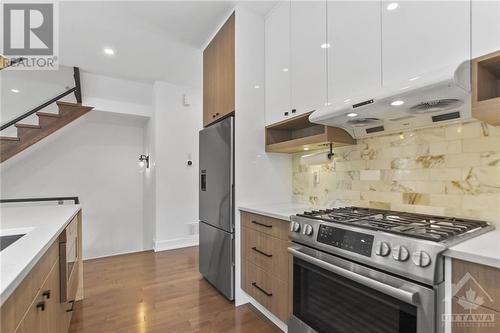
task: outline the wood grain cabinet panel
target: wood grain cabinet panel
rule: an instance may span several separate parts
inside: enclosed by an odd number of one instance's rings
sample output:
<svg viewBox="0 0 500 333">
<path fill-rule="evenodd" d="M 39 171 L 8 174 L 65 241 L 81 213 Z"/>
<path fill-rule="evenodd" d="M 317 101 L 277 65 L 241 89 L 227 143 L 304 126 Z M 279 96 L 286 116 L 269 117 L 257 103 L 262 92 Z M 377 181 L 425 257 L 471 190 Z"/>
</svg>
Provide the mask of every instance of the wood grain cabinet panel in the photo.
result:
<svg viewBox="0 0 500 333">
<path fill-rule="evenodd" d="M 285 323 L 287 322 L 290 316 L 289 291 L 289 286 L 286 282 L 279 280 L 270 274 L 261 269 L 246 259 L 243 263 L 242 272 L 242 289 L 246 292 Z"/>
<path fill-rule="evenodd" d="M 453 323 L 452 328 L 452 333 L 498 333 L 500 330 L 500 313 L 490 309 L 483 307 L 479 306 L 478 308 L 471 310 L 464 310 L 457 302 L 455 298 L 452 304 L 452 313 L 457 314 L 463 313 L 469 315 L 475 316 L 475 317 L 478 322 L 465 322 L 467 321 Z"/>
<path fill-rule="evenodd" d="M 242 268 L 241 281 L 242 289 L 286 324 L 291 314 L 292 308 L 292 272 L 292 258 L 287 249 L 289 245 L 288 236 L 289 222 L 251 213 L 241 212 L 242 229 L 241 255 Z"/>
<path fill-rule="evenodd" d="M 257 214 L 242 212 L 241 215 L 241 222 L 243 227 L 249 228 L 263 233 L 283 240 L 288 240 L 289 222 Z"/>
<path fill-rule="evenodd" d="M 203 121 L 205 127 L 235 111 L 235 14 L 233 13 L 228 19 L 205 49 L 203 53 Z"/>
<path fill-rule="evenodd" d="M 460 288 L 454 296 L 464 296 L 466 291 L 470 289 L 476 291 L 477 295 L 481 297 L 482 303 L 476 304 L 495 311 L 500 312 L 500 269 L 469 262 L 454 259 L 452 266 L 452 284 L 458 284 Z"/>
<path fill-rule="evenodd" d="M 4 303 L 0 309 L 1 325 L 0 331 L 3 333 L 10 333 L 14 332 L 33 302 L 40 290 L 52 267 L 58 259 L 59 250 L 58 243 L 56 242 L 49 247 L 49 248 L 32 270 L 31 270 L 26 277 Z"/>
<path fill-rule="evenodd" d="M 287 250 L 288 244 L 286 241 L 274 238 L 265 234 L 249 228 L 244 228 L 242 235 L 242 256 L 252 263 L 281 280 L 287 282 L 290 274 L 289 270 L 289 254 Z"/>
<path fill-rule="evenodd" d="M 49 274 L 40 289 L 38 293 L 29 307 L 24 317 L 15 331 L 17 333 L 31 333 L 35 332 L 40 333 L 59 333 L 59 278 L 58 261 L 52 267 Z"/>
</svg>

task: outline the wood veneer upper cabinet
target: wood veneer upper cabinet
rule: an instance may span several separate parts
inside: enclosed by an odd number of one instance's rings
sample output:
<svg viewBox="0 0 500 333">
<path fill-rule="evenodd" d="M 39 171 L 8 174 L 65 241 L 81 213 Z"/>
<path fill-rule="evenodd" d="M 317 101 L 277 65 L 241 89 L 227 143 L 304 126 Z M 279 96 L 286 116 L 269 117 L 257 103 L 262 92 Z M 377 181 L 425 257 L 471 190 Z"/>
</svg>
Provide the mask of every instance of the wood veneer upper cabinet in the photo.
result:
<svg viewBox="0 0 500 333">
<path fill-rule="evenodd" d="M 206 126 L 230 113 L 235 111 L 235 14 L 233 13 L 221 28 L 203 52 L 203 120 L 204 126 Z"/>
</svg>

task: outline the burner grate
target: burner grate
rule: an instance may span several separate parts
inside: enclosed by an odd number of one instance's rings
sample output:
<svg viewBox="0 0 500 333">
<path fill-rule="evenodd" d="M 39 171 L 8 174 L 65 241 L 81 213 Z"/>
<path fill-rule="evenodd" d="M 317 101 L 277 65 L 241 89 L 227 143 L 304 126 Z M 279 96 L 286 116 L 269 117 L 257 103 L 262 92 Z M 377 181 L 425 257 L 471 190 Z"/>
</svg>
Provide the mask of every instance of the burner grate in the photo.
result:
<svg viewBox="0 0 500 333">
<path fill-rule="evenodd" d="M 435 241 L 443 241 L 450 238 L 482 227 L 488 226 L 488 222 L 451 217 L 436 216 L 367 208 L 355 207 L 338 208 L 312 211 L 297 215 L 301 216 L 321 220 L 328 222 L 335 222 L 375 230 L 399 234 L 411 237 Z"/>
</svg>

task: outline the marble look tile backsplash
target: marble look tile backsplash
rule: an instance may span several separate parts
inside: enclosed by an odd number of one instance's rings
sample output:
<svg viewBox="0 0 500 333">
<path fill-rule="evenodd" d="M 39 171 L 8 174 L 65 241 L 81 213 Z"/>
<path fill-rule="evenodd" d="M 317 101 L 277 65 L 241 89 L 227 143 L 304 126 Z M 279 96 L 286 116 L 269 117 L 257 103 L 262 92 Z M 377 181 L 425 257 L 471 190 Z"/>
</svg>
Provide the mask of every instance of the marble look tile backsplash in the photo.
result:
<svg viewBox="0 0 500 333">
<path fill-rule="evenodd" d="M 359 140 L 357 145 L 334 149 L 335 156 L 332 162 L 318 165 L 307 165 L 305 154 L 295 154 L 293 158 L 293 186 L 294 196 L 297 201 L 319 207 L 326 207 L 336 205 L 354 205 L 421 213 L 465 217 L 488 220 L 500 227 L 500 128 L 477 122 L 451 125 Z M 315 172 L 319 176 L 319 180 L 314 178 Z"/>
</svg>

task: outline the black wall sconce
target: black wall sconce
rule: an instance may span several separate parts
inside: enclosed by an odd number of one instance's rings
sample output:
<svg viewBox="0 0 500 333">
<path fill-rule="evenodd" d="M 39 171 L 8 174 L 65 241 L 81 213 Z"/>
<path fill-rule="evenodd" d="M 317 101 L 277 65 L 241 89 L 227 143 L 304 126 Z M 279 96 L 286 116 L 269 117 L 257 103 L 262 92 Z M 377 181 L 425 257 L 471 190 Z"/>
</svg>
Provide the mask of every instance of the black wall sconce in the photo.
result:
<svg viewBox="0 0 500 333">
<path fill-rule="evenodd" d="M 149 168 L 149 157 L 150 156 L 146 155 L 143 154 L 139 156 L 139 161 L 142 163 L 146 162 L 146 168 Z"/>
</svg>

